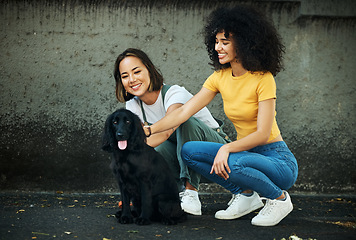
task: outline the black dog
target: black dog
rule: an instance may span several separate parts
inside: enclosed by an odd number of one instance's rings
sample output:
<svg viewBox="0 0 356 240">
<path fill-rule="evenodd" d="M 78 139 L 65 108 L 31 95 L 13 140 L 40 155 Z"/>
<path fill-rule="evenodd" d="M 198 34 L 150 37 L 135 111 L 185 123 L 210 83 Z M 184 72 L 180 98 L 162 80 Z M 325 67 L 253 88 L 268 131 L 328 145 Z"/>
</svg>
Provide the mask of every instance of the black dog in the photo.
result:
<svg viewBox="0 0 356 240">
<path fill-rule="evenodd" d="M 102 149 L 113 153 L 113 159 L 111 167 L 119 185 L 122 201 L 122 212 L 118 212 L 117 215 L 119 222 L 125 224 L 134 222 L 139 225 L 144 225 L 149 224 L 153 221 L 160 221 L 164 224 L 169 225 L 184 221 L 186 217 L 185 213 L 181 210 L 178 188 L 176 183 L 169 169 L 168 165 L 160 154 L 151 147 L 146 144 L 146 137 L 143 130 L 142 125 L 137 115 L 125 109 L 119 109 L 110 115 L 106 120 L 104 132 Z M 131 201 L 133 206 L 132 212 L 130 206 Z"/>
</svg>

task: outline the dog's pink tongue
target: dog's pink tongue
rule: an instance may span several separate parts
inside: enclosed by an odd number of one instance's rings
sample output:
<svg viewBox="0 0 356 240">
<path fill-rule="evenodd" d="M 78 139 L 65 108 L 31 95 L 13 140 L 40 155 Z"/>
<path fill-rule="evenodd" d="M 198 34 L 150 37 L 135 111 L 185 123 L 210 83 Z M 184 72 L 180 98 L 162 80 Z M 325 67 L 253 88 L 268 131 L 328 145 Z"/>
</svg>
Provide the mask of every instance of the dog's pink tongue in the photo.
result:
<svg viewBox="0 0 356 240">
<path fill-rule="evenodd" d="M 121 151 L 122 150 L 126 149 L 127 145 L 127 141 L 125 140 L 123 141 L 118 141 L 118 147 Z"/>
</svg>

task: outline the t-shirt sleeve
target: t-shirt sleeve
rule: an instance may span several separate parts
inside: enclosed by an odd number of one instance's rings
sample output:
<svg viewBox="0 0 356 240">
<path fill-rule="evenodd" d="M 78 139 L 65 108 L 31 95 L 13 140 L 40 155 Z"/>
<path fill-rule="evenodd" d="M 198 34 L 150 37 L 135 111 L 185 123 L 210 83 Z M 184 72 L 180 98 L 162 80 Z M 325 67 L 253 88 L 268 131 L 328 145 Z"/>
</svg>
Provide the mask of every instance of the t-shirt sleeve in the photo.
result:
<svg viewBox="0 0 356 240">
<path fill-rule="evenodd" d="M 181 104 L 185 104 L 193 95 L 189 92 L 183 87 L 176 85 L 174 85 L 170 87 L 166 93 L 165 98 L 165 102 L 164 104 L 166 112 L 168 108 L 172 105 L 177 103 Z"/>
<path fill-rule="evenodd" d="M 276 85 L 275 80 L 272 74 L 268 73 L 266 74 L 264 74 L 261 80 L 258 85 L 257 90 L 258 100 L 259 102 L 262 101 L 269 99 L 276 99 Z"/>
<path fill-rule="evenodd" d="M 217 72 L 215 72 L 209 76 L 203 85 L 203 87 L 204 87 L 214 92 L 218 93 L 219 91 L 217 83 L 218 83 L 217 80 L 218 79 Z"/>
</svg>

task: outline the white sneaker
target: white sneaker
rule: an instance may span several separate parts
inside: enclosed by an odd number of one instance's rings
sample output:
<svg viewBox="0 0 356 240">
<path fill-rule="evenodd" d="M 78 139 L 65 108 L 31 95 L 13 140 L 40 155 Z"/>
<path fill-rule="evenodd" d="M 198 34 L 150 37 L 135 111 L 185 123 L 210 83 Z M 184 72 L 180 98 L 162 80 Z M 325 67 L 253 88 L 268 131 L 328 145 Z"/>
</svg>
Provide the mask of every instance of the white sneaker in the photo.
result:
<svg viewBox="0 0 356 240">
<path fill-rule="evenodd" d="M 198 192 L 193 190 L 186 189 L 183 193 L 184 194 L 180 193 L 181 197 L 181 206 L 184 211 L 190 214 L 197 215 L 202 215 L 201 208 L 201 203 L 199 199 Z"/>
<path fill-rule="evenodd" d="M 179 193 L 179 197 L 181 201 L 184 195 L 185 191 L 185 190 L 180 192 Z"/>
<path fill-rule="evenodd" d="M 227 205 L 230 206 L 234 200 L 237 195 L 238 194 L 232 194 L 232 198 L 231 199 L 228 203 Z"/>
<path fill-rule="evenodd" d="M 265 207 L 260 211 L 258 215 L 253 218 L 251 222 L 253 225 L 260 226 L 272 226 L 276 225 L 284 218 L 293 210 L 293 205 L 290 198 L 289 194 L 285 191 L 284 193 L 287 199 L 283 200 L 273 200 L 267 199 L 267 201 Z"/>
<path fill-rule="evenodd" d="M 246 196 L 242 194 L 234 194 L 232 199 L 231 199 L 229 203 L 229 207 L 225 210 L 221 210 L 217 212 L 216 212 L 215 216 L 216 217 L 214 218 L 227 220 L 236 219 L 245 215 L 259 208 L 263 207 L 263 203 L 260 198 L 258 194 L 254 191 L 252 196 Z"/>
</svg>

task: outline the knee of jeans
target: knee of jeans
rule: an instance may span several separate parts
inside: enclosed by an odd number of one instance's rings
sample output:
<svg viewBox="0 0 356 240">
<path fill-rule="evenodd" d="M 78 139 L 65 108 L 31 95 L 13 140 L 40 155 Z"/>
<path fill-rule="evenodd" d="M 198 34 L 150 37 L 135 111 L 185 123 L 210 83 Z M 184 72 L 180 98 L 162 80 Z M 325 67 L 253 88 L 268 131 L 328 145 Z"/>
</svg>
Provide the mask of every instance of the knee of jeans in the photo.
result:
<svg viewBox="0 0 356 240">
<path fill-rule="evenodd" d="M 191 156 L 192 150 L 196 149 L 194 147 L 194 146 L 193 142 L 186 142 L 183 146 L 181 151 L 181 155 L 182 159 L 185 164 L 189 165 L 191 161 Z"/>
<path fill-rule="evenodd" d="M 229 159 L 228 164 L 230 166 L 231 170 L 235 172 L 235 173 L 239 173 L 243 172 L 245 167 L 242 165 L 240 161 L 236 161 Z"/>
</svg>

